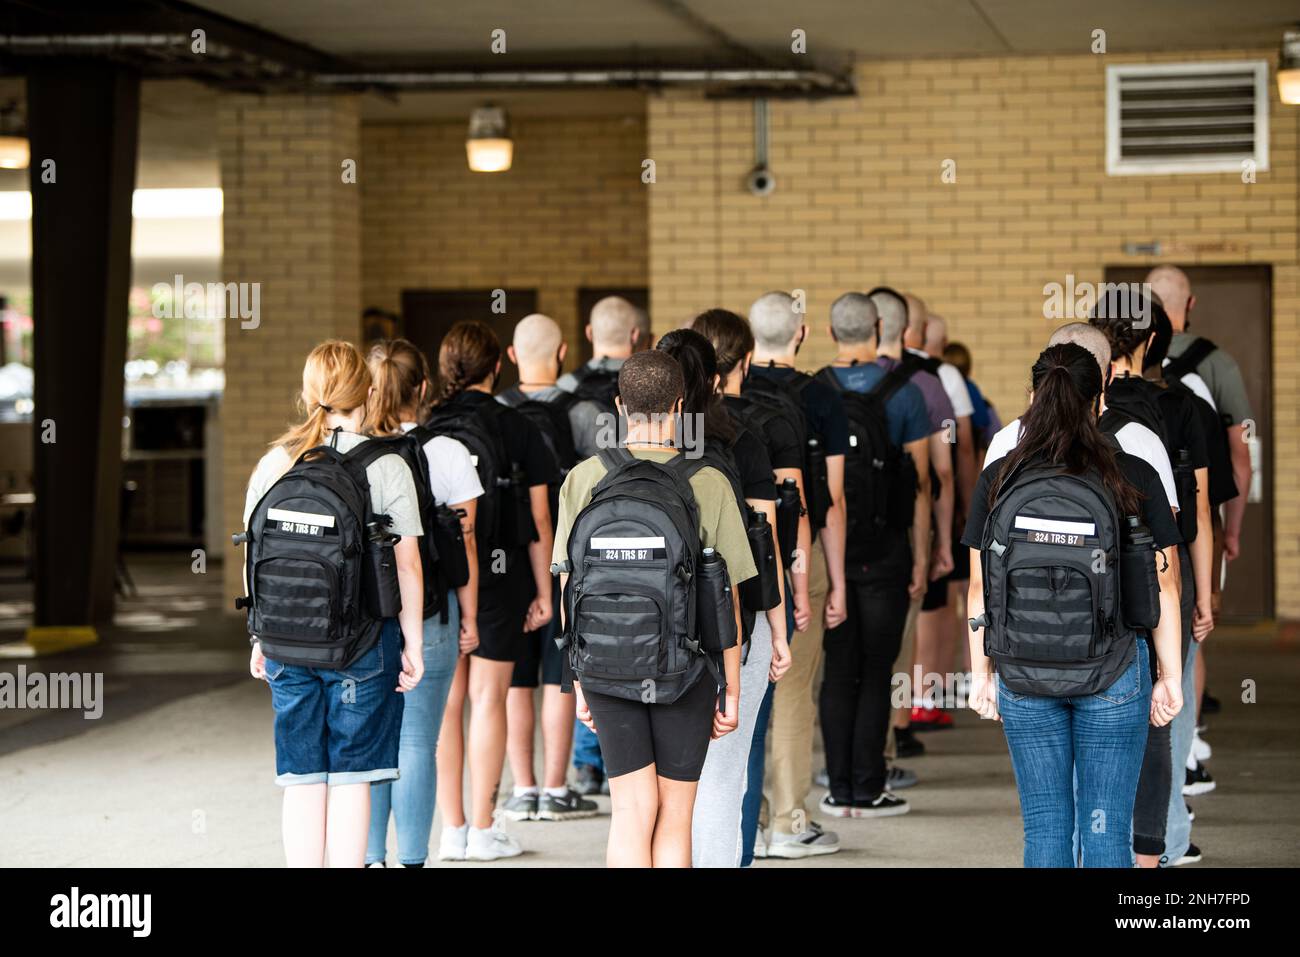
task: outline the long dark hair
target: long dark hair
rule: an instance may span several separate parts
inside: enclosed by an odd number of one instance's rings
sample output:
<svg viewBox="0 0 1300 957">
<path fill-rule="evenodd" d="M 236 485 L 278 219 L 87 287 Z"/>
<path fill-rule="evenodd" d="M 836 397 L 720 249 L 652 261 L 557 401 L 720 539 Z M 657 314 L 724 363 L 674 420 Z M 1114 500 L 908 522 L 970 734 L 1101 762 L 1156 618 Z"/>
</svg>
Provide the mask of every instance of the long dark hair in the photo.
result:
<svg viewBox="0 0 1300 957">
<path fill-rule="evenodd" d="M 715 350 L 717 369 L 720 375 L 726 378 L 755 347 L 754 337 L 746 320 L 735 313 L 721 308 L 714 308 L 697 315 L 689 327 L 709 340 Z"/>
<path fill-rule="evenodd" d="M 494 373 L 501 356 L 501 345 L 492 329 L 480 321 L 461 321 L 452 326 L 440 344 L 438 363 L 440 386 L 438 403 L 445 402 L 471 386 L 481 382 Z"/>
<path fill-rule="evenodd" d="M 1142 497 L 1121 472 L 1114 451 L 1097 426 L 1094 414 L 1103 383 L 1097 360 L 1087 349 L 1071 342 L 1050 347 L 1042 352 L 1033 367 L 1033 400 L 1020 421 L 1020 433 L 1016 446 L 1003 460 L 989 496 L 990 507 L 994 503 L 1004 482 L 1026 461 L 1037 458 L 1062 467 L 1072 475 L 1092 471 L 1098 474 L 1123 514 L 1136 514 Z"/>
<path fill-rule="evenodd" d="M 677 360 L 682 370 L 684 379 L 683 413 L 704 414 L 704 439 L 730 444 L 736 434 L 735 426 L 722 401 L 722 396 L 713 383 L 718 373 L 718 362 L 713 346 L 707 338 L 692 329 L 676 329 L 660 337 L 655 350 L 666 353 Z"/>
</svg>

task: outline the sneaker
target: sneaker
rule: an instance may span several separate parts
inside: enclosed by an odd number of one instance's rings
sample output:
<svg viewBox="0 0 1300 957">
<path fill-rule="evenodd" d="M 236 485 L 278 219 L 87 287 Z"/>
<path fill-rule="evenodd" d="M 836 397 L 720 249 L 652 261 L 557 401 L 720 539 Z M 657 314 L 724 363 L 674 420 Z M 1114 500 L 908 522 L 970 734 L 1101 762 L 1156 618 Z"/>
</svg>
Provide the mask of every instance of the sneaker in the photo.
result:
<svg viewBox="0 0 1300 957">
<path fill-rule="evenodd" d="M 439 860 L 448 861 L 461 861 L 466 859 L 468 824 L 457 827 L 443 827 L 440 840 L 438 856 Z"/>
<path fill-rule="evenodd" d="M 909 812 L 910 806 L 906 800 L 897 797 L 888 790 L 884 790 L 871 801 L 854 802 L 851 811 L 851 816 L 856 819 L 898 816 Z"/>
<path fill-rule="evenodd" d="M 831 854 L 841 850 L 838 835 L 833 832 L 825 831 L 815 822 L 809 822 L 808 827 L 801 834 L 783 834 L 779 832 L 773 832 L 771 840 L 767 846 L 767 858 L 795 859 Z"/>
<path fill-rule="evenodd" d="M 375 861 L 365 864 L 366 868 L 386 868 L 386 865 L 384 861 Z"/>
<path fill-rule="evenodd" d="M 768 844 L 763 831 L 760 827 L 756 832 L 755 840 L 753 850 L 753 855 L 754 859 L 766 859 L 768 856 Z"/>
<path fill-rule="evenodd" d="M 1212 756 L 1212 750 L 1210 744 L 1201 738 L 1199 734 L 1195 734 L 1192 743 L 1191 750 L 1191 754 L 1197 762 L 1207 762 Z"/>
<path fill-rule="evenodd" d="M 556 796 L 546 793 L 542 794 L 538 803 L 535 816 L 535 820 L 560 821 L 594 817 L 599 809 L 596 803 L 581 796 L 572 788 L 568 788 L 564 795 Z"/>
<path fill-rule="evenodd" d="M 1198 846 L 1189 843 L 1187 850 L 1184 855 L 1174 862 L 1174 866 L 1197 863 L 1202 860 L 1202 853 Z"/>
<path fill-rule="evenodd" d="M 853 816 L 853 805 L 849 802 L 843 802 L 839 801 L 828 793 L 819 801 L 819 809 L 828 816 L 838 818 L 848 818 Z"/>
<path fill-rule="evenodd" d="M 886 790 L 901 790 L 917 786 L 919 779 L 915 772 L 893 765 L 888 768 L 886 782 Z"/>
<path fill-rule="evenodd" d="M 501 812 L 509 820 L 519 822 L 539 819 L 539 795 L 535 792 L 521 794 L 514 794 L 505 804 Z"/>
<path fill-rule="evenodd" d="M 813 779 L 815 785 L 821 788 L 828 788 L 830 787 L 828 770 L 824 767 L 816 772 Z"/>
<path fill-rule="evenodd" d="M 602 786 L 606 786 L 605 777 L 601 769 L 591 765 L 577 765 L 576 770 L 576 791 L 579 795 L 586 796 L 601 793 L 608 793 Z"/>
<path fill-rule="evenodd" d="M 1185 803 L 1186 810 L 1188 815 L 1189 823 L 1194 823 L 1196 817 L 1195 812 L 1191 805 Z"/>
<path fill-rule="evenodd" d="M 1203 691 L 1200 706 L 1200 712 L 1203 714 L 1215 714 L 1220 713 L 1222 707 L 1220 700 L 1211 695 L 1208 690 Z"/>
<path fill-rule="evenodd" d="M 516 840 L 495 825 L 490 828 L 481 830 L 474 828 L 469 829 L 465 860 L 481 861 L 491 861 L 519 856 L 524 852 Z"/>
<path fill-rule="evenodd" d="M 911 730 L 916 731 L 924 731 L 950 729 L 953 725 L 953 720 L 950 715 L 938 709 L 930 707 L 912 707 L 911 712 Z"/>
<path fill-rule="evenodd" d="M 1186 769 L 1185 774 L 1185 781 L 1182 792 L 1186 796 L 1195 796 L 1211 792 L 1217 787 L 1213 778 L 1199 761 L 1194 769 Z"/>
<path fill-rule="evenodd" d="M 895 737 L 896 755 L 900 758 L 906 758 L 919 757 L 925 755 L 925 745 L 915 734 L 911 728 L 904 728 L 894 730 Z"/>
</svg>

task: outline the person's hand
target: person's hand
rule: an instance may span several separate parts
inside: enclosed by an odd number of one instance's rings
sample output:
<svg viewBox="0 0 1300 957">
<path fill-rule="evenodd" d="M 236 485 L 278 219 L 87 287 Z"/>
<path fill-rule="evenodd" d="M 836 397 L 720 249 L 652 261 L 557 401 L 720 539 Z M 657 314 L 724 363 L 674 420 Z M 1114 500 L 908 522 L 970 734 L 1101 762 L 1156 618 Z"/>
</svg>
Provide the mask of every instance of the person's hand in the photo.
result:
<svg viewBox="0 0 1300 957">
<path fill-rule="evenodd" d="M 252 645 L 249 668 L 251 676 L 256 679 L 265 680 L 265 658 L 260 645 L 260 641 L 255 641 Z"/>
<path fill-rule="evenodd" d="M 1192 637 L 1198 643 L 1204 641 L 1215 626 L 1215 618 L 1212 608 L 1212 601 L 1207 598 L 1203 599 L 1198 597 L 1194 611 L 1192 627 Z"/>
<path fill-rule="evenodd" d="M 909 597 L 913 600 L 923 597 L 927 589 L 929 577 L 929 570 L 928 565 L 923 559 L 914 563 L 911 579 L 908 586 Z"/>
<path fill-rule="evenodd" d="M 799 590 L 795 590 L 793 614 L 796 633 L 806 631 L 811 622 L 811 604 L 806 588 L 801 594 Z"/>
<path fill-rule="evenodd" d="M 784 637 L 774 637 L 772 643 L 772 657 L 769 669 L 769 681 L 774 682 L 779 680 L 792 664 L 792 656 L 788 642 Z"/>
<path fill-rule="evenodd" d="M 585 727 L 593 733 L 596 733 L 596 727 L 590 710 L 585 700 L 585 697 L 578 682 L 574 681 L 575 708 L 575 716 Z"/>
<path fill-rule="evenodd" d="M 737 729 L 739 718 L 739 688 L 734 689 L 729 687 L 724 695 L 725 707 L 725 714 L 721 711 L 715 711 L 712 733 L 711 737 L 715 740 Z"/>
<path fill-rule="evenodd" d="M 971 689 L 968 698 L 968 705 L 984 719 L 1001 720 L 998 701 L 997 677 L 991 673 L 973 672 L 971 678 Z"/>
<path fill-rule="evenodd" d="M 459 631 L 459 654 L 468 655 L 479 647 L 479 633 L 476 618 L 467 618 L 461 617 Z"/>
<path fill-rule="evenodd" d="M 1212 590 L 1210 597 L 1210 604 L 1213 622 L 1217 625 L 1218 620 L 1222 613 L 1222 593 L 1219 591 Z"/>
<path fill-rule="evenodd" d="M 940 546 L 936 544 L 932 552 L 929 574 L 929 580 L 934 581 L 952 572 L 954 567 L 951 546 Z"/>
<path fill-rule="evenodd" d="M 1183 705 L 1181 678 L 1176 680 L 1170 676 L 1161 676 L 1153 686 L 1150 710 L 1150 723 L 1156 727 L 1162 727 L 1169 723 L 1181 710 Z"/>
<path fill-rule="evenodd" d="M 824 612 L 824 624 L 827 629 L 835 628 L 846 620 L 847 615 L 846 604 L 846 596 L 843 588 L 833 588 L 828 591 Z"/>
<path fill-rule="evenodd" d="M 1223 540 L 1223 553 L 1225 558 L 1229 561 L 1233 561 L 1239 556 L 1240 550 L 1240 536 L 1239 532 L 1233 532 L 1225 530 Z"/>
<path fill-rule="evenodd" d="M 404 645 L 401 657 L 402 667 L 398 677 L 398 685 L 396 689 L 399 693 L 413 690 L 419 683 L 424 672 L 422 636 L 420 642 L 408 642 Z"/>
<path fill-rule="evenodd" d="M 530 604 L 526 615 L 524 629 L 525 633 L 534 631 L 549 623 L 552 617 L 552 602 L 548 596 L 545 600 L 539 596 L 534 598 Z"/>
</svg>

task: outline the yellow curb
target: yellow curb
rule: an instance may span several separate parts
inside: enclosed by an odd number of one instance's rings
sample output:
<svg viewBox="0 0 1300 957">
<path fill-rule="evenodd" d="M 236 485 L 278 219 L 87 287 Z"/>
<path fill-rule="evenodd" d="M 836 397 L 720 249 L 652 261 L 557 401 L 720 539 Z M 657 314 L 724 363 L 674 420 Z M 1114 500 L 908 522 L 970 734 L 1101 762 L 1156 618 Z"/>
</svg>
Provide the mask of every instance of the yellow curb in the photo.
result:
<svg viewBox="0 0 1300 957">
<path fill-rule="evenodd" d="M 54 654 L 98 643 L 99 638 L 96 629 L 90 626 L 41 626 L 28 628 L 26 632 L 26 641 L 36 654 Z"/>
</svg>

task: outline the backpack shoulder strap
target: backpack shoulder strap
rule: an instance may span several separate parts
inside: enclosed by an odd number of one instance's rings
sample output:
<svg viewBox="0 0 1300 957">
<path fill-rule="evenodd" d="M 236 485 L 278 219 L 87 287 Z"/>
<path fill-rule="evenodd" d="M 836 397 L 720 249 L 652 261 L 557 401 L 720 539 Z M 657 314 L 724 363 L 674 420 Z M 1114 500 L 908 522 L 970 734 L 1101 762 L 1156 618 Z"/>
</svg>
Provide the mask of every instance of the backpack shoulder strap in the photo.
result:
<svg viewBox="0 0 1300 957">
<path fill-rule="evenodd" d="M 909 381 L 908 373 L 903 369 L 901 363 L 887 372 L 867 394 L 878 398 L 882 404 L 887 403 L 891 397 Z"/>
<path fill-rule="evenodd" d="M 1198 336 L 1181 355 L 1171 360 L 1164 368 L 1165 377 L 1179 379 L 1195 370 L 1201 362 L 1217 349 L 1216 345 L 1209 340 Z"/>
<path fill-rule="evenodd" d="M 836 374 L 833 366 L 827 365 L 820 370 L 814 377 L 838 392 L 843 393 L 847 391 L 847 389 Z"/>
</svg>

